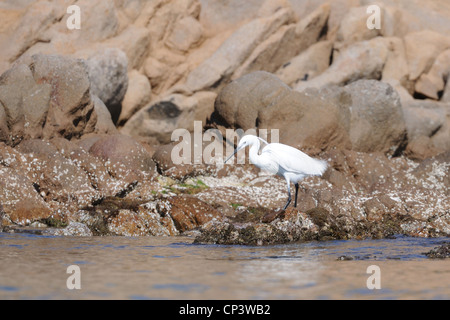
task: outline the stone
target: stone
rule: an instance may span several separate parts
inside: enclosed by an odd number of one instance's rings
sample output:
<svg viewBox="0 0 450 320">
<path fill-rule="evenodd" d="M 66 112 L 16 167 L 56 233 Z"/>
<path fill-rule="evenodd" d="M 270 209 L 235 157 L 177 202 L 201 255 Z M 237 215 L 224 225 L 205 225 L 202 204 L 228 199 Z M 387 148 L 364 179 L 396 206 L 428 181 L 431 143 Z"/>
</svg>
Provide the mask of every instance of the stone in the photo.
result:
<svg viewBox="0 0 450 320">
<path fill-rule="evenodd" d="M 33 184 L 26 176 L 11 168 L 0 166 L 0 201 L 3 208 L 3 219 L 8 218 L 13 224 L 24 225 L 28 225 L 35 221 L 47 218 L 52 214 L 52 211 L 33 186 Z"/>
<path fill-rule="evenodd" d="M 37 84 L 49 84 L 51 88 L 50 104 L 43 132 L 43 137 L 48 139 L 57 136 L 62 136 L 68 138 L 78 137 L 93 130 L 93 126 L 88 126 L 94 111 L 94 106 L 90 98 L 90 84 L 86 66 L 83 60 L 60 56 L 50 55 L 42 55 L 38 54 L 31 57 L 30 69 Z"/>
<path fill-rule="evenodd" d="M 126 93 L 122 102 L 122 108 L 118 123 L 119 125 L 123 125 L 128 119 L 143 107 L 150 101 L 151 97 L 151 86 L 149 81 L 147 77 L 141 74 L 138 71 L 134 70 L 128 74 L 128 88 Z"/>
<path fill-rule="evenodd" d="M 170 197 L 168 200 L 171 205 L 170 211 L 168 212 L 174 221 L 176 228 L 181 232 L 192 230 L 212 220 L 221 216 L 218 211 L 208 204 L 192 196 L 183 196 Z"/>
<path fill-rule="evenodd" d="M 304 19 L 297 23 L 283 26 L 254 49 L 252 53 L 240 67 L 233 74 L 232 79 L 236 79 L 247 73 L 258 70 L 274 72 L 291 58 L 297 55 L 315 43 L 319 39 L 326 24 L 329 14 L 329 5 L 320 6 L 320 7 Z"/>
<path fill-rule="evenodd" d="M 292 87 L 293 86 L 300 81 L 310 80 L 324 72 L 329 66 L 333 45 L 332 41 L 321 41 L 312 45 L 307 49 L 286 63 L 275 72 L 275 75 L 279 77 L 282 81 Z"/>
<path fill-rule="evenodd" d="M 389 84 L 374 80 L 359 80 L 345 86 L 345 91 L 350 94 L 352 103 L 350 107 L 351 119 L 350 130 L 349 134 L 352 145 L 352 149 L 362 152 L 381 152 L 393 155 L 400 149 L 404 147 L 407 139 L 405 122 L 403 118 L 403 113 L 399 95 Z"/>
<path fill-rule="evenodd" d="M 427 74 L 422 74 L 415 84 L 415 92 L 432 99 L 437 100 L 443 95 L 445 86 L 445 81 L 450 75 L 450 48 L 440 53 L 437 57 Z"/>
<path fill-rule="evenodd" d="M 361 79 L 377 79 L 381 78 L 382 71 L 388 55 L 389 50 L 386 44 L 386 40 L 380 37 L 369 40 L 358 42 L 343 49 L 336 59 L 334 55 L 332 65 L 320 75 L 309 81 L 303 81 L 294 86 L 294 90 L 301 91 L 309 87 L 319 88 L 324 86 L 333 84 L 338 85 L 343 85 Z"/>
<path fill-rule="evenodd" d="M 155 165 L 151 157 L 142 145 L 129 136 L 118 134 L 114 135 L 108 135 L 99 139 L 89 148 L 89 153 L 105 161 L 108 169 L 116 178 L 120 178 L 125 181 L 132 182 L 141 171 L 149 174 L 153 174 Z"/>
<path fill-rule="evenodd" d="M 428 73 L 438 55 L 446 49 L 450 48 L 450 37 L 430 30 L 422 30 L 424 31 L 412 32 L 404 36 L 404 41 L 407 61 L 410 72 L 409 76 L 410 80 L 416 80 L 424 73 Z"/>
<path fill-rule="evenodd" d="M 16 149 L 27 156 L 25 161 L 20 168 L 25 169 L 30 180 L 39 191 L 42 197 L 47 201 L 58 201 L 64 203 L 68 206 L 87 206 L 100 197 L 99 193 L 93 189 L 92 185 L 85 171 L 80 168 L 72 161 L 63 157 L 58 151 L 56 147 L 49 143 L 38 139 L 30 139 L 22 142 Z"/>
<path fill-rule="evenodd" d="M 160 143 L 170 143 L 173 131 L 179 128 L 187 130 L 191 132 L 194 130 L 194 120 L 203 121 L 212 113 L 214 101 L 216 94 L 210 92 L 200 91 L 191 96 L 186 96 L 182 94 L 174 93 L 156 102 L 153 102 L 143 108 L 129 119 L 121 130 L 122 133 L 132 136 L 151 137 L 157 138 Z"/>
<path fill-rule="evenodd" d="M 185 52 L 187 51 L 196 45 L 201 41 L 203 33 L 202 27 L 198 20 L 191 16 L 187 16 L 175 22 L 175 24 L 170 35 L 167 39 L 165 43 L 168 47 L 180 51 Z"/>
<path fill-rule="evenodd" d="M 292 12 L 285 9 L 282 9 L 270 17 L 255 19 L 241 27 L 236 31 L 206 60 L 193 70 L 191 71 L 186 80 L 186 87 L 192 91 L 200 91 L 216 85 L 221 81 L 232 74 L 245 60 L 257 46 L 260 42 L 266 39 L 283 25 L 291 21 L 292 17 Z"/>
<path fill-rule="evenodd" d="M 119 117 L 121 112 L 121 104 L 127 90 L 128 84 L 128 76 L 127 72 L 128 66 L 128 60 L 126 54 L 119 49 L 112 48 L 99 51 L 90 57 L 86 62 L 89 75 L 90 85 L 90 92 L 102 100 L 110 112 L 113 122 L 117 123 Z"/>
<path fill-rule="evenodd" d="M 101 134 L 117 134 L 118 131 L 112 120 L 111 114 L 105 104 L 95 95 L 91 95 L 91 99 L 94 105 L 95 117 L 94 130 L 93 128 L 94 133 Z"/>
</svg>

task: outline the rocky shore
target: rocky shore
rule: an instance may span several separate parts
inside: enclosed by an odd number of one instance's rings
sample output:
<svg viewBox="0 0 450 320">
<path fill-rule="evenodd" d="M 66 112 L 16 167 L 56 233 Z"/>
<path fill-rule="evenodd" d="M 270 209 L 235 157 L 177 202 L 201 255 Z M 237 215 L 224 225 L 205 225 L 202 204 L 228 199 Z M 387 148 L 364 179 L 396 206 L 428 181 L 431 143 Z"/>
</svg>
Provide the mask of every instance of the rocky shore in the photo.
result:
<svg viewBox="0 0 450 320">
<path fill-rule="evenodd" d="M 363 1 L 227 1 L 178 0 L 168 1 L 76 1 L 84 16 L 80 30 L 67 30 L 67 1 L 42 1 L 1 2 L 0 55 L 0 231 L 76 236 L 107 235 L 136 236 L 192 236 L 195 243 L 262 245 L 312 240 L 384 238 L 401 234 L 420 237 L 450 236 L 450 9 L 443 0 L 430 3 L 402 0 L 378 2 L 382 18 L 381 29 L 367 29 L 367 4 Z M 307 178 L 300 185 L 298 207 L 280 211 L 287 198 L 285 180 L 268 174 L 249 164 L 223 164 L 223 157 L 215 157 L 211 163 L 195 161 L 193 152 L 187 165 L 174 163 L 172 154 L 179 141 L 170 141 L 176 128 L 194 135 L 196 124 L 201 123 L 200 133 L 210 129 L 226 138 L 226 130 L 263 132 L 278 129 L 279 141 L 298 148 L 312 156 L 326 160 L 330 166 L 323 176 Z M 220 150 L 232 146 L 235 141 L 214 141 Z M 200 139 L 200 150 L 207 152 L 211 142 Z"/>
</svg>

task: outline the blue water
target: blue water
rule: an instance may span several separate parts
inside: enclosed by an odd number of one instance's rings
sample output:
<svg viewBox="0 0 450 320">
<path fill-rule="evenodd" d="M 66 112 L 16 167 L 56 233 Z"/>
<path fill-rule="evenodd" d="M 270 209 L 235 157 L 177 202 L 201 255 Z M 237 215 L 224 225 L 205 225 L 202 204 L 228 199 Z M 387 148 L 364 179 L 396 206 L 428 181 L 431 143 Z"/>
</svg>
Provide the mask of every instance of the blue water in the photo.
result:
<svg viewBox="0 0 450 320">
<path fill-rule="evenodd" d="M 415 238 L 399 236 L 393 239 L 371 240 L 356 240 L 295 243 L 262 247 L 248 246 L 196 245 L 192 244 L 193 239 L 186 237 L 142 237 L 138 238 L 116 237 L 64 237 L 0 233 L 0 299 L 229 299 L 401 299 L 405 298 L 450 299 L 450 260 L 430 260 L 424 254 L 450 238 Z M 383 284 L 381 290 L 369 290 L 365 282 L 370 275 L 366 271 L 367 267 L 374 264 L 381 267 Z M 67 267 L 76 264 L 81 270 L 81 290 L 69 290 L 66 283 L 68 276 Z"/>
</svg>

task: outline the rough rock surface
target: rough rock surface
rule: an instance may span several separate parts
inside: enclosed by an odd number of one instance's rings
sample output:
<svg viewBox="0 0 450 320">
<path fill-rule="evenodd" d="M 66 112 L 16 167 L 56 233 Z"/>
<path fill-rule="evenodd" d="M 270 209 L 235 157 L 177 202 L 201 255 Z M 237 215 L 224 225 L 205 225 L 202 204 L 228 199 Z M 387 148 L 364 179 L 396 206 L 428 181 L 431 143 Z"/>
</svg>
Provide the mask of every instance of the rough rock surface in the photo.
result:
<svg viewBox="0 0 450 320">
<path fill-rule="evenodd" d="M 449 235 L 450 97 L 450 10 L 446 0 L 425 1 L 411 0 L 380 1 L 381 29 L 367 29 L 367 3 L 359 1 L 235 0 L 76 1 L 82 12 L 81 29 L 70 29 L 66 1 L 1 1 L 0 6 L 0 181 L 0 230 L 13 232 L 38 225 L 46 234 L 77 235 L 175 236 L 180 234 L 197 235 L 196 242 L 258 245 L 303 240 L 379 238 L 397 234 L 427 237 Z M 278 129 L 268 135 L 329 162 L 331 168 L 322 176 L 302 181 L 298 208 L 278 211 L 286 199 L 285 181 L 258 170 L 252 164 L 224 165 L 222 161 L 244 131 L 262 134 L 265 129 Z M 209 140 L 203 133 L 207 128 L 218 135 L 231 130 L 235 135 L 228 140 Z M 188 163 L 174 162 L 173 151 L 178 158 L 182 142 Z"/>
</svg>

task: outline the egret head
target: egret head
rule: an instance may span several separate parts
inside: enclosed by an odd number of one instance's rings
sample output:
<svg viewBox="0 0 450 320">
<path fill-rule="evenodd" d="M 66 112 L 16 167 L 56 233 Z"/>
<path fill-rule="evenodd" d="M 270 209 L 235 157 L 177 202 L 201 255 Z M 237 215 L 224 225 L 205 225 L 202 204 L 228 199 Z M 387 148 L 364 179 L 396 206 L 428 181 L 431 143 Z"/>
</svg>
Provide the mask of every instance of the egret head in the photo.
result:
<svg viewBox="0 0 450 320">
<path fill-rule="evenodd" d="M 232 155 L 226 159 L 224 163 L 225 163 L 230 159 L 240 150 L 248 146 L 250 146 L 256 144 L 259 146 L 260 140 L 266 143 L 268 143 L 266 141 L 256 136 L 252 135 L 244 135 L 240 140 L 237 147 Z"/>
</svg>

